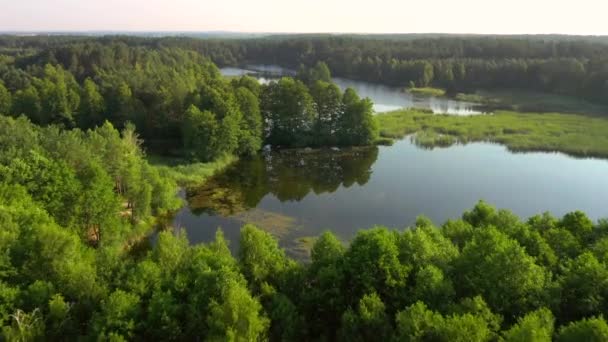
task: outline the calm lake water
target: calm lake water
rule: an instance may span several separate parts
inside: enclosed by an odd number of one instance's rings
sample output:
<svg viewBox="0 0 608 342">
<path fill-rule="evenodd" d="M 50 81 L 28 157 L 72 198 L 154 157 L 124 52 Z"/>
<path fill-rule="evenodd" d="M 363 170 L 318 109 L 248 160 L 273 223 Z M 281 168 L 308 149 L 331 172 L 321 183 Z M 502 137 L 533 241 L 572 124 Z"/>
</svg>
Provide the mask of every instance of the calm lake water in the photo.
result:
<svg viewBox="0 0 608 342">
<path fill-rule="evenodd" d="M 352 238 L 358 229 L 381 225 L 393 228 L 403 228 L 413 223 L 418 215 L 423 214 L 440 224 L 451 218 L 459 218 L 464 210 L 471 209 L 480 198 L 500 208 L 509 209 L 523 218 L 547 211 L 559 216 L 577 209 L 583 210 L 594 219 L 608 217 L 608 161 L 596 159 L 577 159 L 558 153 L 511 153 L 504 146 L 487 143 L 474 143 L 430 150 L 418 147 L 409 139 L 403 139 L 391 146 L 335 151 L 328 149 L 308 151 L 302 150 L 287 150 L 269 153 L 252 159 L 239 161 L 223 173 L 211 179 L 205 186 L 185 194 L 189 204 L 176 214 L 173 225 L 185 228 L 192 243 L 211 241 L 217 228 L 221 227 L 235 249 L 240 229 L 245 222 L 252 222 L 280 237 L 281 244 L 297 256 L 299 239 L 329 230 L 346 240 Z"/>
<path fill-rule="evenodd" d="M 417 95 L 407 92 L 400 88 L 391 87 L 379 84 L 340 78 L 333 78 L 334 82 L 343 90 L 350 87 L 356 90 L 361 97 L 369 97 L 374 103 L 374 110 L 377 112 L 384 112 L 413 107 L 430 109 L 436 113 L 459 115 L 470 115 L 481 114 L 481 111 L 476 109 L 475 104 L 466 102 L 453 100 L 443 97 L 437 97 Z M 221 73 L 226 76 L 235 76 L 250 75 L 257 78 L 262 83 L 267 83 L 274 79 L 283 75 L 294 75 L 295 71 L 276 66 L 260 65 L 254 65 L 246 68 L 221 68 Z"/>
</svg>

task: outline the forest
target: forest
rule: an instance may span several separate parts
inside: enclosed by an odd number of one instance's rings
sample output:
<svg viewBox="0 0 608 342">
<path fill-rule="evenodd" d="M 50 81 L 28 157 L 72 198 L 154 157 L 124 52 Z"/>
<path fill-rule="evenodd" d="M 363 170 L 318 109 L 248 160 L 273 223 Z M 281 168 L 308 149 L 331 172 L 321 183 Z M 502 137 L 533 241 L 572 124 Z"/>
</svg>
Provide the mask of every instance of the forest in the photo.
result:
<svg viewBox="0 0 608 342">
<path fill-rule="evenodd" d="M 0 322 L 4 339 L 21 341 L 78 339 L 118 341 L 125 340 L 372 340 L 378 338 L 400 341 L 552 341 L 605 341 L 608 337 L 608 325 L 602 315 L 607 310 L 608 282 L 608 221 L 593 222 L 579 210 L 557 219 L 546 212 L 523 221 L 507 210 L 498 210 L 483 201 L 457 219 L 436 226 L 428 219 L 420 216 L 413 227 L 400 231 L 379 227 L 360 231 L 347 246 L 329 231 L 316 239 L 306 264 L 289 258 L 270 234 L 248 224 L 241 231 L 238 254 L 233 256 L 220 229 L 211 243 L 190 246 L 185 235 L 161 230 L 151 247 L 140 248 L 141 236 L 156 217 L 176 207 L 175 186 L 144 159 L 139 138 L 129 125 L 120 132 L 108 123 L 89 131 L 36 126 L 25 118 L 0 117 L 0 221 L 2 225 L 0 267 Z"/>
<path fill-rule="evenodd" d="M 41 125 L 57 124 L 67 128 L 90 129 L 108 121 L 121 130 L 128 123 L 134 124 L 151 149 L 158 145 L 164 153 L 173 153 L 201 161 L 211 161 L 224 154 L 250 155 L 260 150 L 263 143 L 286 147 L 352 145 L 369 145 L 374 143 L 377 133 L 370 101 L 360 98 L 354 90 L 348 89 L 343 93 L 331 80 L 329 70 L 323 62 L 304 70 L 294 78 L 288 77 L 267 85 L 261 85 L 253 79 L 246 77 L 226 81 L 212 62 L 194 51 L 163 48 L 130 47 L 122 43 L 103 44 L 91 43 L 84 45 L 71 45 L 62 52 L 50 50 L 18 57 L 0 56 L 0 113 L 15 116 L 24 115 L 34 123 Z M 67 62 L 61 58 L 63 53 L 73 53 Z"/>
<path fill-rule="evenodd" d="M 340 90 L 331 80 L 331 74 L 395 85 L 442 86 L 449 91 L 480 87 L 517 87 L 572 95 L 600 102 L 608 99 L 608 43 L 555 37 L 399 37 L 309 35 L 252 39 L 201 40 L 192 38 L 91 37 L 63 36 L 35 37 L 0 36 L 0 339 L 10 341 L 147 341 L 152 340 L 267 341 L 608 341 L 608 220 L 593 220 L 580 210 L 557 217 L 545 212 L 525 219 L 481 201 L 458 217 L 439 224 L 421 215 L 411 227 L 366 227 L 348 242 L 328 231 L 315 238 L 307 260 L 293 260 L 264 227 L 245 224 L 237 241 L 228 241 L 220 228 L 211 242 L 191 245 L 184 231 L 162 227 L 161 221 L 183 205 L 177 189 L 193 182 L 189 166 L 205 168 L 205 177 L 239 157 L 253 170 L 251 178 L 236 176 L 234 168 L 210 181 L 228 177 L 237 187 L 258 189 L 256 196 L 241 199 L 244 210 L 257 204 L 268 191 L 286 200 L 299 200 L 311 191 L 321 193 L 370 181 L 369 169 L 378 156 L 378 136 L 397 137 L 423 129 L 428 135 L 449 132 L 463 140 L 482 140 L 491 130 L 507 145 L 542 148 L 532 135 L 526 142 L 507 129 L 544 120 L 543 116 L 496 115 L 504 127 L 498 129 L 484 117 L 468 121 L 480 135 L 465 131 L 461 118 L 444 119 L 422 112 L 399 112 L 376 119 L 369 99 L 360 97 L 353 89 Z M 298 74 L 263 85 L 250 77 L 223 78 L 217 66 L 262 62 L 298 68 Z M 313 157 L 306 166 L 296 157 L 272 161 L 266 170 L 258 154 L 266 144 L 274 148 L 324 147 L 330 150 L 353 146 L 354 154 L 339 158 L 329 153 Z M 158 155 L 190 163 L 172 167 L 150 162 Z M 587 152 L 585 132 L 603 136 L 589 127 L 575 134 Z M 572 131 L 574 116 L 553 115 Z M 327 165 L 326 173 L 314 177 L 309 169 Z M 203 197 L 195 210 L 223 210 L 206 206 Z M 281 171 L 299 166 L 295 177 Z M 284 185 L 296 181 L 302 186 L 294 190 Z M 238 252 L 233 254 L 229 246 L 238 243 Z M 604 148 L 591 151 L 603 156 Z"/>
<path fill-rule="evenodd" d="M 336 76 L 392 85 L 425 87 L 430 85 L 447 89 L 449 93 L 467 92 L 480 88 L 515 88 L 571 95 L 606 104 L 608 97 L 608 42 L 600 37 L 585 37 L 550 35 L 495 36 L 455 35 L 272 35 L 253 39 L 200 39 L 185 37 L 170 37 L 152 38 L 121 36 L 111 36 L 98 38 L 61 36 L 39 37 L 0 36 L 0 53 L 11 56 L 40 54 L 32 60 L 54 60 L 81 77 L 93 76 L 89 66 L 93 64 L 101 65 L 108 63 L 111 55 L 90 51 L 91 41 L 106 46 L 118 43 L 133 47 L 180 49 L 199 52 L 221 67 L 251 64 L 273 64 L 296 69 L 301 65 L 311 67 L 320 62 L 325 62 Z"/>
</svg>

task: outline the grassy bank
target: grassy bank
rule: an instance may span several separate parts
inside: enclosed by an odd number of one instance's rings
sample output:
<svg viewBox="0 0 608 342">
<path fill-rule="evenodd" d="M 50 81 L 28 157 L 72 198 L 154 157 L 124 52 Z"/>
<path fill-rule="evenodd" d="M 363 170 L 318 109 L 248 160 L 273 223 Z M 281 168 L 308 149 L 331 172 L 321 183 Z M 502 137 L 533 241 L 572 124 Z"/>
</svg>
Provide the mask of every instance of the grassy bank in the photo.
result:
<svg viewBox="0 0 608 342">
<path fill-rule="evenodd" d="M 237 157 L 231 156 L 225 156 L 213 162 L 207 163 L 193 163 L 183 160 L 185 159 L 164 157 L 157 155 L 150 155 L 148 158 L 149 162 L 157 168 L 163 177 L 167 177 L 174 180 L 179 185 L 183 187 L 188 187 L 202 184 L 208 178 L 237 160 Z"/>
<path fill-rule="evenodd" d="M 491 109 L 495 109 L 510 110 L 524 112 L 555 112 L 566 113 L 587 114 L 604 115 L 608 114 L 608 106 L 597 104 L 589 102 L 583 99 L 570 96 L 525 90 L 509 89 L 496 89 L 494 90 L 479 90 L 474 93 L 463 94 L 461 93 L 454 96 L 455 100 L 478 103 Z"/>
<path fill-rule="evenodd" d="M 407 88 L 406 91 L 414 94 L 428 96 L 437 96 L 435 97 L 443 96 L 447 93 L 444 89 L 429 87 L 415 87 L 413 88 Z"/>
<path fill-rule="evenodd" d="M 403 110 L 377 115 L 381 136 L 389 138 L 400 138 L 408 134 L 423 132 L 422 138 L 425 145 L 444 146 L 449 142 L 491 141 L 506 145 L 509 149 L 517 151 L 557 151 L 576 156 L 591 156 L 608 158 L 608 118 L 594 117 L 571 114 L 551 113 L 522 113 L 506 111 L 499 111 L 492 115 L 462 116 L 434 115 L 428 112 L 419 110 Z"/>
</svg>

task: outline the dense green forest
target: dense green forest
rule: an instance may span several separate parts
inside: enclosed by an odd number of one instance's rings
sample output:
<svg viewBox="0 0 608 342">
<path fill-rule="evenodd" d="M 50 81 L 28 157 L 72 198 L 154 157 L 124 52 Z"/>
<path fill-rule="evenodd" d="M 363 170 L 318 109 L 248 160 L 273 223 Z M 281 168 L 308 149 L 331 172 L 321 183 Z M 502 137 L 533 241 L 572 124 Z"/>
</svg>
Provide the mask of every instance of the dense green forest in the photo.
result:
<svg viewBox="0 0 608 342">
<path fill-rule="evenodd" d="M 469 341 L 551 341 L 605 341 L 608 337 L 608 326 L 602 315 L 608 308 L 608 221 L 593 222 L 582 212 L 571 212 L 559 220 L 546 213 L 522 221 L 507 210 L 498 210 L 482 202 L 456 219 L 437 227 L 421 216 L 414 227 L 401 231 L 379 227 L 359 232 L 347 247 L 329 232 L 319 237 L 312 248 L 310 262 L 302 263 L 289 259 L 273 237 L 253 225 L 242 228 L 237 257 L 232 256 L 220 230 L 214 242 L 190 247 L 186 237 L 169 231 L 158 233 L 151 248 L 141 248 L 137 242 L 156 217 L 176 207 L 175 185 L 144 160 L 138 137 L 129 125 L 120 134 L 109 122 L 94 130 L 85 131 L 36 126 L 23 117 L 16 119 L 4 116 L 0 118 L 0 246 L 0 323 L 4 339 L 21 341 L 78 339 L 91 340 L 322 340 Z"/>
<path fill-rule="evenodd" d="M 321 61 L 326 62 L 334 74 L 338 76 L 399 86 L 437 86 L 445 88 L 450 92 L 466 92 L 481 88 L 516 88 L 572 95 L 598 102 L 606 103 L 608 96 L 608 43 L 602 37 L 536 36 L 416 35 L 278 35 L 251 39 L 199 39 L 184 37 L 170 37 L 154 38 L 111 36 L 98 38 L 61 36 L 31 37 L 0 36 L 0 53 L 12 56 L 31 56 L 33 61 L 56 61 L 79 77 L 92 77 L 91 63 L 102 67 L 112 56 L 91 50 L 91 42 L 107 46 L 118 43 L 133 47 L 184 49 L 198 52 L 222 67 L 247 64 L 274 64 L 295 69 L 301 65 L 312 66 Z M 31 62 L 22 59 L 21 66 Z"/>
<path fill-rule="evenodd" d="M 474 36 L 425 38 L 404 40 L 397 37 L 353 36 L 304 36 L 297 38 L 287 36 L 245 40 L 207 41 L 201 40 L 189 42 L 185 39 L 164 40 L 160 44 L 179 45 L 187 44 L 211 58 L 220 65 L 259 64 L 274 64 L 294 68 L 302 64 L 311 66 L 320 61 L 326 62 L 334 73 L 338 76 L 398 86 L 423 87 L 431 85 L 445 88 L 450 92 L 466 92 L 481 88 L 516 88 L 574 95 L 594 101 L 606 103 L 608 96 L 608 44 L 585 40 L 565 40 L 522 36 L 518 37 Z"/>
<path fill-rule="evenodd" d="M 89 43 L 71 44 L 58 50 L 46 49 L 30 54 L 25 48 L 18 57 L 0 55 L 0 113 L 14 116 L 25 115 L 34 123 L 42 125 L 57 124 L 67 128 L 90 129 L 108 121 L 118 128 L 123 128 L 129 122 L 135 125 L 138 131 L 151 147 L 162 147 L 164 153 L 179 151 L 186 156 L 203 161 L 211 161 L 225 154 L 250 155 L 256 153 L 264 143 L 286 147 L 333 145 L 371 145 L 377 136 L 377 128 L 372 117 L 372 103 L 366 99 L 360 99 L 354 90 L 348 89 L 343 93 L 332 82 L 327 66 L 321 63 L 309 69 L 305 67 L 296 78 L 285 78 L 267 85 L 261 85 L 253 79 L 246 77 L 229 80 L 223 78 L 214 64 L 196 52 L 177 48 L 131 47 L 121 42 L 107 44 Z"/>
<path fill-rule="evenodd" d="M 0 37 L 0 336 L 6 341 L 123 340 L 298 341 L 608 341 L 608 220 L 593 221 L 577 210 L 558 218 L 546 213 L 523 220 L 507 210 L 499 210 L 482 201 L 461 216 L 438 225 L 421 216 L 412 227 L 369 227 L 346 243 L 328 231 L 315 239 L 308 260 L 292 260 L 264 227 L 243 226 L 239 241 L 227 241 L 219 229 L 213 242 L 191 246 L 183 231 L 159 227 L 161 220 L 183 204 L 176 194 L 191 168 L 151 165 L 145 150 L 155 150 L 208 163 L 204 173 L 229 163 L 235 155 L 255 155 L 244 165 L 260 169 L 250 178 L 232 177 L 243 188 L 256 186 L 257 174 L 273 173 L 268 190 L 287 199 L 300 198 L 312 188 L 316 193 L 368 181 L 369 174 L 327 174 L 311 180 L 307 167 L 357 162 L 366 171 L 377 157 L 377 148 L 365 148 L 341 160 L 326 154 L 303 166 L 298 158 L 271 162 L 272 168 L 263 171 L 256 153 L 264 143 L 284 147 L 359 145 L 374 144 L 379 133 L 395 137 L 415 131 L 449 133 L 462 139 L 480 140 L 491 134 L 502 134 L 505 143 L 536 143 L 534 136 L 544 136 L 540 125 L 523 141 L 517 114 L 448 119 L 419 112 L 402 112 L 383 116 L 381 132 L 372 113 L 372 103 L 349 88 L 343 92 L 331 81 L 330 69 L 338 75 L 399 85 L 440 85 L 446 88 L 512 86 L 570 94 L 596 100 L 606 99 L 608 45 L 598 41 L 531 37 L 443 37 L 305 36 L 288 39 L 281 37 L 246 40 L 200 40 L 188 38 L 88 37 Z M 250 77 L 223 79 L 214 63 L 226 65 L 263 61 L 300 68 L 298 74 L 263 86 Z M 300 164 L 301 188 L 288 192 L 280 170 Z M 576 116 L 552 115 L 568 132 L 572 133 Z M 243 207 L 254 206 L 265 194 L 243 199 Z M 575 132 L 580 146 L 589 147 L 581 132 Z M 229 244 L 239 243 L 236 255 L 231 254 Z M 540 113 L 529 122 L 546 122 Z M 590 137 L 600 132 L 584 126 Z M 209 210 L 202 199 L 198 210 Z"/>
</svg>

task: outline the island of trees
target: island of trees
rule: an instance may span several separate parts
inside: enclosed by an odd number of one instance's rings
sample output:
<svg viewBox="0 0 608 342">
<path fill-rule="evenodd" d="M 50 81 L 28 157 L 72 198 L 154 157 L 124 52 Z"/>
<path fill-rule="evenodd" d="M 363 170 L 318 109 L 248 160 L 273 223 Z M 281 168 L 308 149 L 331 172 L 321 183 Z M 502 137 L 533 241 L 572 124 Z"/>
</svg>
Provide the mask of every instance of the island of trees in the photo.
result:
<svg viewBox="0 0 608 342">
<path fill-rule="evenodd" d="M 479 64 L 503 71 L 525 62 L 525 72 L 511 74 L 513 78 L 552 75 L 543 88 L 598 98 L 606 88 L 585 88 L 607 78 L 600 62 L 606 55 L 605 43 L 564 40 L 528 40 L 528 46 L 517 37 L 407 40 L 398 38 L 306 37 L 292 41 L 280 38 L 244 42 L 179 39 L 48 37 L 23 38 L 0 37 L 0 259 L 0 325 L 4 341 L 71 340 L 126 341 L 171 340 L 251 341 L 315 340 L 326 341 L 607 341 L 608 336 L 608 220 L 593 221 L 577 210 L 557 219 L 547 212 L 524 220 L 481 201 L 460 217 L 438 226 L 421 216 L 411 228 L 398 230 L 378 227 L 360 231 L 348 245 L 328 231 L 317 238 L 306 261 L 293 261 L 264 228 L 247 225 L 241 230 L 238 253 L 233 256 L 220 229 L 212 242 L 191 246 L 184 235 L 168 229 L 149 236 L 158 219 L 180 207 L 176 180 L 163 168 L 149 164 L 144 146 L 200 161 L 215 161 L 222 156 L 255 154 L 265 144 L 286 147 L 355 145 L 372 145 L 378 134 L 369 99 L 360 99 L 351 88 L 342 93 L 331 81 L 327 65 L 315 60 L 322 59 L 340 74 L 372 75 L 390 64 L 408 71 L 410 64 L 434 74 L 427 82 L 438 82 L 436 65 L 450 65 L 456 88 L 480 77 L 496 80 Z M 266 53 L 279 55 L 285 63 L 301 64 L 306 56 L 310 57 L 297 76 L 262 85 L 247 76 L 226 80 L 203 52 L 215 62 L 232 63 L 254 60 Z M 338 175 L 325 186 L 366 180 Z M 465 68 L 464 79 L 454 76 L 461 64 Z M 360 162 L 364 165 L 375 158 L 374 151 Z M 421 83 L 419 79 L 402 76 L 401 80 Z M 386 78 L 397 68 L 377 75 Z M 269 191 L 280 191 L 274 182 Z"/>
</svg>

